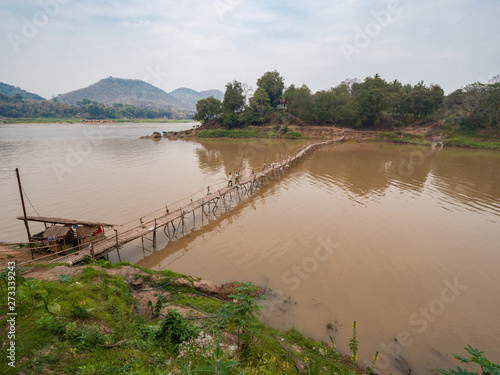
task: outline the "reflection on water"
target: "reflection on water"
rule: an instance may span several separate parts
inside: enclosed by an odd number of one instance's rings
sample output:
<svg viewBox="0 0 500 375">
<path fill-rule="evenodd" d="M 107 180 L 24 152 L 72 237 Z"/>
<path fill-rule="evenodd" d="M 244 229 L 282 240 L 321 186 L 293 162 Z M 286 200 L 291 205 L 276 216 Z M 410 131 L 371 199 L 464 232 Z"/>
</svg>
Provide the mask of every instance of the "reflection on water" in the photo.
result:
<svg viewBox="0 0 500 375">
<path fill-rule="evenodd" d="M 141 260 L 141 264 L 193 274 L 221 283 L 231 280 L 249 280 L 281 292 L 291 298 L 292 303 L 266 307 L 266 320 L 281 328 L 297 326 L 316 338 L 326 341 L 331 333 L 346 353 L 353 319 L 359 323 L 360 358 L 371 358 L 376 351 L 381 352 L 379 366 L 383 373 L 400 372 L 426 373 L 435 367 L 452 366 L 450 353 L 461 353 L 466 343 L 482 348 L 493 359 L 500 359 L 500 302 L 497 297 L 500 284 L 498 269 L 500 263 L 498 222 L 500 218 L 500 157 L 498 153 L 458 150 L 434 151 L 414 147 L 380 144 L 346 144 L 321 148 L 297 167 L 282 181 L 274 182 L 247 201 L 209 226 L 171 244 L 164 250 L 155 252 Z M 327 323 L 332 323 L 337 331 L 327 330 Z"/>
<path fill-rule="evenodd" d="M 429 149 L 388 144 L 358 144 L 348 143 L 320 148 L 279 181 L 274 181 L 227 213 L 218 213 L 218 219 L 201 228 L 198 216 L 195 231 L 157 251 L 140 249 L 140 240 L 127 245 L 121 252 L 121 258 L 153 268 L 168 268 L 221 283 L 237 280 L 268 286 L 275 294 L 264 307 L 265 319 L 280 328 L 298 327 L 314 338 L 327 341 L 333 334 L 340 349 L 347 353 L 352 321 L 357 320 L 360 365 L 380 351 L 379 367 L 383 373 L 424 373 L 435 367 L 452 366 L 451 353 L 461 354 L 466 343 L 479 348 L 492 360 L 500 362 L 500 272 L 499 232 L 500 210 L 500 153 L 449 149 L 434 151 Z M 170 130 L 171 125 L 116 129 L 100 143 L 92 143 L 92 150 L 60 180 L 52 167 L 56 163 L 64 164 L 69 153 L 81 146 L 83 127 L 70 128 L 73 136 L 61 137 L 62 126 L 51 125 L 49 134 L 60 134 L 56 137 L 25 139 L 0 126 L 0 154 L 2 162 L 0 181 L 3 214 L 0 221 L 4 241 L 24 239 L 23 224 L 13 219 L 21 213 L 13 169 L 20 166 L 26 192 L 41 215 L 106 221 L 120 224 L 135 220 L 117 230 L 137 223 L 139 216 L 152 212 L 194 193 L 203 194 L 207 185 L 225 184 L 228 171 L 256 171 L 279 156 L 293 153 L 303 142 L 213 139 L 195 141 L 185 140 L 152 142 L 127 133 L 150 134 L 154 130 Z M 159 245 L 167 245 L 167 238 L 160 235 Z M 277 291 L 291 299 L 285 303 Z M 327 330 L 328 322 L 335 329 Z"/>
</svg>

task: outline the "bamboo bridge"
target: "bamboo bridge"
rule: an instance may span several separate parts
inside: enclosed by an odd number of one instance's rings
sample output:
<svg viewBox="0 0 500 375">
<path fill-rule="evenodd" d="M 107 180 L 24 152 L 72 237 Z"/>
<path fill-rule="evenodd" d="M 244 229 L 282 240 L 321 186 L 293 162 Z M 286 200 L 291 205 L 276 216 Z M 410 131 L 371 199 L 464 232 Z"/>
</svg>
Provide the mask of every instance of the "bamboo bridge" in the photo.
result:
<svg viewBox="0 0 500 375">
<path fill-rule="evenodd" d="M 211 193 L 209 186 L 207 195 L 195 200 L 171 212 L 167 208 L 165 214 L 154 219 L 143 223 L 142 218 L 139 226 L 120 232 L 114 228 L 115 235 L 93 241 L 84 248 L 80 246 L 75 252 L 52 259 L 48 263 L 63 263 L 74 264 L 82 261 L 85 257 L 100 258 L 112 251 L 117 250 L 125 244 L 152 233 L 153 248 L 156 248 L 156 241 L 157 231 L 162 228 L 169 239 L 175 237 L 181 230 L 184 235 L 186 216 L 192 213 L 194 219 L 196 210 L 201 210 L 202 224 L 205 216 L 210 220 L 210 213 L 215 213 L 218 209 L 227 208 L 226 196 L 245 194 L 250 195 L 264 183 L 272 179 L 280 178 L 290 168 L 314 149 L 320 146 L 344 140 L 344 137 L 338 138 L 306 145 L 293 155 L 274 162 L 267 166 L 265 164 L 260 172 L 256 173 L 252 172 L 249 176 L 240 177 L 238 185 L 225 187 Z M 43 218 L 35 218 L 31 217 L 27 220 L 43 221 Z M 50 218 L 52 223 L 57 222 L 57 218 Z M 66 219 L 60 219 L 60 223 L 65 223 Z M 75 219 L 73 223 L 79 223 Z M 108 223 L 102 226 L 110 226 Z"/>
</svg>

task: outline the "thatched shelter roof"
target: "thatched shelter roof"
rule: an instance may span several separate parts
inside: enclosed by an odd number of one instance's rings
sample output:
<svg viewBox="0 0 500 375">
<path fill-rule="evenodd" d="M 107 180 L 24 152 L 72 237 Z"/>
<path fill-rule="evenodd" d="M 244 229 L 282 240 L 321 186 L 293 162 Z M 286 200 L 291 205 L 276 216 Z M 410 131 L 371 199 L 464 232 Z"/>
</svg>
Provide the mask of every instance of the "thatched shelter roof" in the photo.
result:
<svg viewBox="0 0 500 375">
<path fill-rule="evenodd" d="M 48 223 L 54 224 L 71 225 L 79 225 L 97 227 L 112 227 L 116 225 L 97 222 L 93 222 L 69 219 L 50 217 L 27 216 L 27 221 L 32 221 Z M 24 220 L 24 217 L 16 217 L 20 220 Z"/>
<path fill-rule="evenodd" d="M 72 233 L 72 229 L 71 227 L 63 226 L 57 226 L 56 225 L 49 227 L 43 234 L 43 238 L 48 238 L 53 236 L 57 238 L 57 237 L 61 237 L 65 238 Z"/>
</svg>

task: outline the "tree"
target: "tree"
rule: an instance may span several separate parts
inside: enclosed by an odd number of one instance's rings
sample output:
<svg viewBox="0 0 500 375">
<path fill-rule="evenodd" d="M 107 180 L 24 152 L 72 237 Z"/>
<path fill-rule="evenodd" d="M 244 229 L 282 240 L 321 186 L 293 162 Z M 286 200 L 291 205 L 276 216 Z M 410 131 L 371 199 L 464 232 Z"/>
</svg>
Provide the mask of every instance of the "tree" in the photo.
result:
<svg viewBox="0 0 500 375">
<path fill-rule="evenodd" d="M 408 111 L 413 115 L 415 119 L 428 116 L 429 115 L 437 110 L 443 102 L 444 98 L 444 91 L 437 85 L 433 85 L 430 87 L 426 87 L 423 82 L 419 82 L 408 95 Z"/>
<path fill-rule="evenodd" d="M 464 94 L 463 102 L 463 106 L 465 113 L 465 117 L 462 126 L 466 128 L 480 128 L 489 126 L 496 127 L 500 127 L 500 83 L 489 84 L 475 83 L 466 86 L 463 90 Z"/>
<path fill-rule="evenodd" d="M 208 120 L 212 120 L 217 119 L 220 117 L 222 110 L 222 105 L 221 101 L 213 97 L 210 97 L 199 100 L 196 105 L 196 109 L 195 120 L 200 121 L 203 123 Z"/>
<path fill-rule="evenodd" d="M 251 114 L 251 119 L 252 123 L 261 124 L 265 123 L 269 121 L 272 110 L 269 97 L 265 90 L 259 87 L 256 91 L 254 95 L 249 99 L 249 110 Z"/>
<path fill-rule="evenodd" d="M 270 100 L 270 104 L 273 109 L 279 104 L 280 99 L 283 94 L 284 86 L 284 80 L 276 70 L 272 72 L 266 72 L 262 77 L 258 79 L 257 84 L 258 87 L 263 89 L 267 94 Z"/>
<path fill-rule="evenodd" d="M 235 80 L 225 85 L 226 89 L 223 100 L 222 105 L 222 112 L 224 116 L 228 115 L 232 113 L 238 113 L 244 110 L 245 102 L 245 98 L 243 88 L 241 83 Z"/>
<path fill-rule="evenodd" d="M 286 103 L 287 109 L 290 114 L 299 118 L 307 122 L 311 120 L 311 102 L 312 102 L 310 89 L 304 84 L 299 88 L 292 84 L 291 86 L 287 88 L 284 94 L 284 98 L 286 99 Z"/>
<path fill-rule="evenodd" d="M 383 112 L 391 107 L 395 102 L 396 97 L 394 87 L 391 86 L 377 74 L 373 77 L 367 77 L 363 83 L 358 83 L 353 85 L 354 99 L 354 109 L 356 113 L 356 123 L 354 124 L 356 127 L 369 126 L 377 126 L 381 118 Z"/>
</svg>

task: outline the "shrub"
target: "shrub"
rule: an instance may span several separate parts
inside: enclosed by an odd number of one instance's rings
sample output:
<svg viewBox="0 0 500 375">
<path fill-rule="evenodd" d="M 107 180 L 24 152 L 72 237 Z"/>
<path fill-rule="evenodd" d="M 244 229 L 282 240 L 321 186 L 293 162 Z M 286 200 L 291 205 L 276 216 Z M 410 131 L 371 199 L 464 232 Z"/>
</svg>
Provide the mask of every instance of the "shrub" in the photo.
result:
<svg viewBox="0 0 500 375">
<path fill-rule="evenodd" d="M 161 340 L 167 339 L 174 344 L 178 345 L 183 342 L 189 340 L 193 337 L 196 337 L 199 333 L 199 329 L 185 320 L 180 313 L 172 309 L 168 309 L 168 312 L 161 324 L 160 330 L 156 333 L 156 339 Z"/>
<path fill-rule="evenodd" d="M 476 363 L 481 369 L 481 373 L 485 375 L 500 375 L 500 365 L 491 362 L 484 356 L 484 352 L 482 352 L 468 345 L 465 349 L 471 356 L 470 358 L 467 358 L 455 355 L 455 358 L 459 360 L 462 363 Z M 457 370 L 450 369 L 448 370 L 436 369 L 439 373 L 447 375 L 466 375 L 479 374 L 476 372 L 470 372 L 469 370 L 465 370 L 457 366 Z"/>
<path fill-rule="evenodd" d="M 290 131 L 286 133 L 285 136 L 286 139 L 301 139 L 306 137 L 302 134 L 302 133 L 294 131 Z"/>
</svg>

